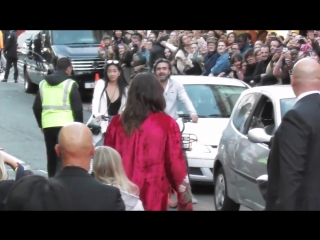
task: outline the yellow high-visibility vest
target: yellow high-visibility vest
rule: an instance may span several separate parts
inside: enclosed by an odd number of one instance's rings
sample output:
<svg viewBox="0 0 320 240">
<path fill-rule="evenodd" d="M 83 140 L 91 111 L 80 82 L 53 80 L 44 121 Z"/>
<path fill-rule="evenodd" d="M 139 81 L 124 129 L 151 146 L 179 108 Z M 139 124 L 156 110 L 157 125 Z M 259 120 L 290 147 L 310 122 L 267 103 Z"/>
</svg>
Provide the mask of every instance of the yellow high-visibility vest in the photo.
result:
<svg viewBox="0 0 320 240">
<path fill-rule="evenodd" d="M 72 113 L 70 102 L 70 94 L 72 86 L 75 81 L 71 79 L 68 79 L 55 86 L 48 84 L 46 80 L 42 80 L 39 85 L 39 90 L 41 98 L 42 104 L 42 128 L 57 127 L 61 127 L 69 123 L 74 122 L 73 111 Z"/>
</svg>

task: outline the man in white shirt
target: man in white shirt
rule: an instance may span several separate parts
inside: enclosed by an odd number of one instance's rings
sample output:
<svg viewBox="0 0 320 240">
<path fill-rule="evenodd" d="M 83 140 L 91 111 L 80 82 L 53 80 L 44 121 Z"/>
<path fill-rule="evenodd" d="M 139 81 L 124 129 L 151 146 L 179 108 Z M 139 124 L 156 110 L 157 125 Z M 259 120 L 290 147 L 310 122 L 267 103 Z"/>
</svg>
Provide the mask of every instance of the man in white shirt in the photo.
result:
<svg viewBox="0 0 320 240">
<path fill-rule="evenodd" d="M 172 66 L 169 60 L 163 59 L 158 59 L 154 65 L 154 72 L 158 78 L 165 90 L 164 95 L 166 102 L 166 107 L 165 112 L 177 121 L 179 117 L 177 113 L 178 107 L 178 101 L 180 101 L 188 111 L 190 115 L 191 120 L 193 123 L 197 123 L 198 119 L 197 113 L 182 84 L 170 78 Z M 193 197 L 192 201 L 194 204 L 198 201 Z M 184 153 L 187 165 L 188 163 L 185 152 Z"/>
</svg>

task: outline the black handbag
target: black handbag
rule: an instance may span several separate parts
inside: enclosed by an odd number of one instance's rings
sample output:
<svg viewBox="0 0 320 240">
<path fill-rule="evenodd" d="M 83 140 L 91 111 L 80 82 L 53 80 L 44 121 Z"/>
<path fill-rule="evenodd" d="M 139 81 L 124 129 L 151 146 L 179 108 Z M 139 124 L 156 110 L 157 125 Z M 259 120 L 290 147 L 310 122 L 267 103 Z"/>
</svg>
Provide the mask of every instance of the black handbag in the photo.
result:
<svg viewBox="0 0 320 240">
<path fill-rule="evenodd" d="M 88 127 L 91 131 L 93 135 L 98 135 L 101 131 L 101 126 L 99 125 L 93 124 L 95 123 L 91 123 L 87 125 L 89 126 Z"/>
</svg>

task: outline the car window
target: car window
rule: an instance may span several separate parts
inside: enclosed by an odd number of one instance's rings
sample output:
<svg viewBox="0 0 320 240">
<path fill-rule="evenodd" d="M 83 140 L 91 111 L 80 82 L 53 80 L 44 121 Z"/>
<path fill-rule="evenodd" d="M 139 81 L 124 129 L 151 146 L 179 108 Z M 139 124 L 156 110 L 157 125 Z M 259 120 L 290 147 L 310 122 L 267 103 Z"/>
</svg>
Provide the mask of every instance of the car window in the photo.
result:
<svg viewBox="0 0 320 240">
<path fill-rule="evenodd" d="M 273 135 L 276 128 L 275 127 L 275 120 L 274 116 L 275 116 L 274 110 L 274 106 L 272 100 L 268 97 L 264 95 L 262 95 L 257 106 L 254 111 L 255 112 L 251 115 L 251 119 L 247 119 L 249 127 L 248 128 L 245 133 L 246 133 L 250 130 L 256 128 L 263 128 L 266 132 L 267 134 L 272 135 Z"/>
<path fill-rule="evenodd" d="M 293 107 L 296 101 L 296 98 L 289 98 L 285 99 L 281 99 L 280 101 L 281 117 L 282 119 L 284 116 L 287 112 L 288 111 Z"/>
<path fill-rule="evenodd" d="M 259 94 L 254 93 L 250 93 L 250 94 L 245 95 L 240 101 L 236 109 L 234 109 L 233 119 L 232 120 L 233 124 L 238 131 L 242 133 L 244 133 L 244 127 L 247 119 L 257 99 L 258 95 Z"/>
<path fill-rule="evenodd" d="M 52 40 L 54 45 L 62 45 L 83 44 L 99 44 L 101 40 L 96 39 L 93 30 L 70 30 L 64 31 L 66 30 L 52 30 Z"/>
<path fill-rule="evenodd" d="M 222 117 L 229 118 L 234 107 L 238 99 L 243 91 L 247 89 L 246 87 L 230 86 L 223 85 L 203 84 L 190 84 L 184 86 L 186 91 L 196 110 L 199 116 L 208 117 Z M 180 101 L 178 103 L 178 115 L 189 114 L 189 113 Z"/>
</svg>

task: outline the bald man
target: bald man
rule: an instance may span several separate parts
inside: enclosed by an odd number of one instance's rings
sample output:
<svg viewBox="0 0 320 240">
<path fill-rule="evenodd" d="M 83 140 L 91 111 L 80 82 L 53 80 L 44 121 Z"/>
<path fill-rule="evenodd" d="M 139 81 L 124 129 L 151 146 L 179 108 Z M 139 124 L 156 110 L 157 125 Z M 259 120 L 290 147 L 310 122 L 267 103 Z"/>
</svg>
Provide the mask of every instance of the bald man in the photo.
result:
<svg viewBox="0 0 320 240">
<path fill-rule="evenodd" d="M 310 58 L 305 58 L 296 63 L 293 69 L 291 80 L 291 84 L 294 92 L 297 97 L 296 102 L 292 109 L 287 112 L 283 118 L 282 122 L 274 136 L 270 153 L 268 164 L 268 173 L 269 179 L 266 203 L 266 210 L 320 210 L 320 91 L 320 65 L 314 60 Z"/>
<path fill-rule="evenodd" d="M 87 211 L 125 211 L 125 206 L 121 197 L 120 191 L 115 187 L 103 184 L 94 179 L 88 172 L 90 167 L 90 162 L 94 152 L 94 147 L 92 143 L 92 134 L 88 127 L 81 123 L 71 123 L 62 128 L 59 134 L 59 141 L 56 147 L 56 152 L 62 159 L 62 170 L 55 178 L 61 182 L 68 190 L 70 194 L 72 203 L 75 210 Z"/>
</svg>

